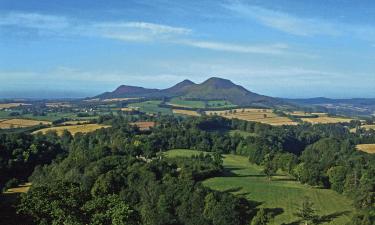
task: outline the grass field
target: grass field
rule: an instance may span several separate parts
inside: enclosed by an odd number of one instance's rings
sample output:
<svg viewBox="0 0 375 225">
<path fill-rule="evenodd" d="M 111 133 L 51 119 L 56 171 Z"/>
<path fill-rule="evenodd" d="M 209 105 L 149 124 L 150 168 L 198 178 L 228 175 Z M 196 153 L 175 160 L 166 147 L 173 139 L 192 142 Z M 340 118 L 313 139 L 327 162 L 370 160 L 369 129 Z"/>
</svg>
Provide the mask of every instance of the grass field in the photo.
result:
<svg viewBox="0 0 375 225">
<path fill-rule="evenodd" d="M 194 100 L 187 100 L 179 98 L 172 98 L 167 104 L 172 106 L 181 107 L 192 108 L 196 109 L 200 108 L 203 109 L 208 107 L 209 108 L 223 108 L 234 107 L 237 106 L 233 104 L 228 101 L 224 100 L 211 100 L 204 102 L 206 101 Z"/>
<path fill-rule="evenodd" d="M 212 178 L 204 181 L 204 185 L 216 190 L 223 191 L 230 191 L 237 195 L 241 195 L 252 201 L 259 202 L 261 207 L 269 208 L 280 212 L 270 224 L 278 225 L 283 224 L 299 224 L 297 219 L 294 214 L 300 206 L 302 201 L 305 196 L 309 197 L 314 204 L 317 213 L 325 218 L 330 222 L 320 224 L 342 225 L 349 221 L 350 213 L 354 210 L 351 205 L 351 201 L 339 194 L 331 190 L 314 188 L 306 185 L 303 185 L 284 175 L 275 176 L 271 182 L 262 174 L 262 168 L 250 163 L 246 157 L 234 155 L 224 155 L 224 166 L 227 171 L 224 176 Z M 187 150 L 172 150 L 165 153 L 167 157 L 183 156 L 188 157 L 195 154 L 199 154 L 199 151 Z"/>
<path fill-rule="evenodd" d="M 139 108 L 139 111 L 146 113 L 155 114 L 161 113 L 164 114 L 172 114 L 172 110 L 168 108 L 162 108 L 158 106 L 161 102 L 162 101 L 144 101 L 146 102 L 134 103 L 128 104 L 128 107 L 132 107 Z"/>
<path fill-rule="evenodd" d="M 111 127 L 107 125 L 91 124 L 85 124 L 83 125 L 73 125 L 54 127 L 41 129 L 33 132 L 33 134 L 41 132 L 45 134 L 46 133 L 49 131 L 56 131 L 58 135 L 62 135 L 63 131 L 66 130 L 67 130 L 73 135 L 80 132 L 82 133 L 86 133 L 94 131 L 98 129 Z"/>
<path fill-rule="evenodd" d="M 371 154 L 375 154 L 375 144 L 359 144 L 361 145 L 357 145 L 357 149 L 361 151 L 366 152 Z"/>
<path fill-rule="evenodd" d="M 174 114 L 179 114 L 191 116 L 200 116 L 200 114 L 193 110 L 186 110 L 178 109 L 174 109 L 172 110 Z"/>
<path fill-rule="evenodd" d="M 245 109 L 228 110 L 212 111 L 206 111 L 207 116 L 208 115 L 217 115 L 225 117 L 230 119 L 235 118 L 243 120 L 264 123 L 276 126 L 285 125 L 297 125 L 297 123 L 286 117 L 282 117 L 275 114 L 269 109 L 261 109 L 247 108 Z"/>
<path fill-rule="evenodd" d="M 62 125 L 70 125 L 85 124 L 91 122 L 87 120 L 73 120 L 71 121 L 67 121 L 62 123 Z"/>
<path fill-rule="evenodd" d="M 30 127 L 40 125 L 40 124 L 47 125 L 51 124 L 50 122 L 44 121 L 35 120 L 23 119 L 9 119 L 7 120 L 2 120 L 0 123 L 0 127 L 1 129 L 20 128 Z"/>
</svg>

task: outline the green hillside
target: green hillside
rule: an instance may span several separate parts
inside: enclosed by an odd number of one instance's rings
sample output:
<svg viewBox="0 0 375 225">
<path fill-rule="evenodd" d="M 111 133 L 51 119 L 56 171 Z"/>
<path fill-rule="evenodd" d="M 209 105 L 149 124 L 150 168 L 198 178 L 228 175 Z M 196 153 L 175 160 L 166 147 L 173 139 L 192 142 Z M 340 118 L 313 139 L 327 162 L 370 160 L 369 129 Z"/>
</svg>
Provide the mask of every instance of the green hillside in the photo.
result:
<svg viewBox="0 0 375 225">
<path fill-rule="evenodd" d="M 270 223 L 275 225 L 284 224 L 298 224 L 298 220 L 294 214 L 300 206 L 304 197 L 309 197 L 313 203 L 318 213 L 322 219 L 320 224 L 342 225 L 349 221 L 350 217 L 350 212 L 354 211 L 350 200 L 332 190 L 314 188 L 307 185 L 303 185 L 287 176 L 280 174 L 269 181 L 262 173 L 262 168 L 250 163 L 246 157 L 235 155 L 224 155 L 224 166 L 227 170 L 226 176 L 212 178 L 204 181 L 205 185 L 216 190 L 225 191 L 231 191 L 236 194 L 243 195 L 250 200 L 259 202 L 261 207 L 269 208 L 277 214 L 276 218 Z M 171 150 L 166 153 L 166 157 L 174 157 L 181 156 L 188 157 L 192 155 L 201 153 L 200 151 L 186 150 Z"/>
</svg>

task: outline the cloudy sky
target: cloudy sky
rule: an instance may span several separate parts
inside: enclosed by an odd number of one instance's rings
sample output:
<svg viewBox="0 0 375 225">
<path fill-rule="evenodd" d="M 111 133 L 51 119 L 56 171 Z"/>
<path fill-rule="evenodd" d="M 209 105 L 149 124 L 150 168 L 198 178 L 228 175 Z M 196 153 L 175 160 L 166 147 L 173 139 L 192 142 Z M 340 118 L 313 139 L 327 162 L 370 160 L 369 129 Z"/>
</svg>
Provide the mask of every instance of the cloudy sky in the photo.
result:
<svg viewBox="0 0 375 225">
<path fill-rule="evenodd" d="M 0 97 L 75 97 L 90 96 L 113 89 L 122 84 L 161 88 L 165 88 L 187 78 L 195 82 L 201 82 L 212 76 L 227 78 L 255 92 L 272 96 L 297 98 L 322 96 L 337 98 L 364 97 L 375 97 L 375 2 L 371 0 L 316 0 L 312 1 L 290 0 L 173 0 L 63 0 L 0 0 Z"/>
</svg>

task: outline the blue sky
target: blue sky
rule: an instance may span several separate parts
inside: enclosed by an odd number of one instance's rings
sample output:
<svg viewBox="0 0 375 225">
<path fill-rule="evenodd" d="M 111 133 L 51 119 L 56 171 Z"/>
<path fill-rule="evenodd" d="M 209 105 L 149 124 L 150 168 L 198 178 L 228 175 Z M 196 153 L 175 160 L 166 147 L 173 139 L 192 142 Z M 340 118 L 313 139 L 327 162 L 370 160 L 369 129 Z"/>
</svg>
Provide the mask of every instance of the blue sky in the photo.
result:
<svg viewBox="0 0 375 225">
<path fill-rule="evenodd" d="M 212 76 L 227 78 L 255 92 L 271 96 L 296 98 L 321 96 L 337 98 L 366 97 L 375 97 L 375 2 L 370 0 L 316 0 L 312 1 L 290 0 L 198 0 L 192 1 L 136 0 L 66 0 L 62 1 L 46 0 L 0 0 L 0 97 L 75 97 L 90 96 L 113 89 L 122 84 L 161 88 L 165 88 L 187 78 L 195 82 L 201 82 Z"/>
</svg>

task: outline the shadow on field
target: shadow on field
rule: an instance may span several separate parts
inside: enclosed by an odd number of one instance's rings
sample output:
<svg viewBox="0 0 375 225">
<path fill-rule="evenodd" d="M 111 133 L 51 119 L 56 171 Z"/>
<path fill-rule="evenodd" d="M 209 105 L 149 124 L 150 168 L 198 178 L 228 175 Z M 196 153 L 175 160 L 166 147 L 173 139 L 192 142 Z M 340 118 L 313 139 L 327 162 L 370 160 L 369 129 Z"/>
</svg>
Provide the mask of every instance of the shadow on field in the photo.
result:
<svg viewBox="0 0 375 225">
<path fill-rule="evenodd" d="M 242 170 L 244 168 L 237 168 L 231 167 L 233 168 L 225 168 L 221 175 L 223 176 L 221 177 L 265 177 L 265 175 L 261 174 L 245 174 L 247 175 L 237 174 L 232 171 L 238 170 Z"/>
<path fill-rule="evenodd" d="M 350 211 L 340 211 L 342 212 L 337 212 L 322 216 L 317 219 L 316 224 L 321 224 L 330 222 L 335 219 L 341 216 L 346 215 L 350 213 Z"/>
</svg>

